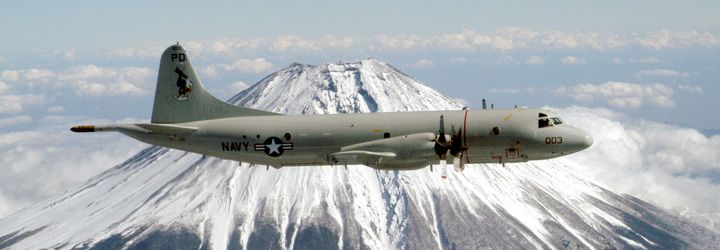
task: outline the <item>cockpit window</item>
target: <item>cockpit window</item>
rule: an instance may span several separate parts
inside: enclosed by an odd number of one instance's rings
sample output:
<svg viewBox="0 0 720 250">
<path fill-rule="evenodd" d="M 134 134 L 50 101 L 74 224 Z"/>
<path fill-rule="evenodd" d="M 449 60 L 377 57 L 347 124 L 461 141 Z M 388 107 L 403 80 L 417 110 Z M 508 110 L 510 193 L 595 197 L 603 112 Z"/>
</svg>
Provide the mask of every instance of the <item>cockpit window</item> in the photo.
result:
<svg viewBox="0 0 720 250">
<path fill-rule="evenodd" d="M 538 124 L 538 128 L 542 128 L 546 127 L 551 126 L 550 121 L 547 116 L 547 115 L 543 113 L 539 113 Z"/>
<path fill-rule="evenodd" d="M 554 118 L 551 118 L 554 124 L 554 125 L 558 125 L 563 123 L 561 119 L 557 117 L 552 117 Z"/>
<path fill-rule="evenodd" d="M 549 118 L 547 114 L 541 113 L 539 113 L 538 118 L 538 128 L 550 127 L 555 125 L 559 125 L 563 123 L 563 122 L 560 118 L 556 117 L 551 117 Z"/>
</svg>

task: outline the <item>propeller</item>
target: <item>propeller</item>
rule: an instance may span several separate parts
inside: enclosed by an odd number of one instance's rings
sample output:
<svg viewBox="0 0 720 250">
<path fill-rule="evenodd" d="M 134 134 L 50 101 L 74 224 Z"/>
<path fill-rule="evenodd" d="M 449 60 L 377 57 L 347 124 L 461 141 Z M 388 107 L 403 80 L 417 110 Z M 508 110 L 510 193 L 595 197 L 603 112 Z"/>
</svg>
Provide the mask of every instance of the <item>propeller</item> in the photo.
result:
<svg viewBox="0 0 720 250">
<path fill-rule="evenodd" d="M 446 166 L 448 153 L 453 157 L 453 166 L 456 171 L 460 172 L 464 170 L 464 164 L 469 161 L 467 152 L 468 148 L 466 145 L 466 139 L 463 133 L 463 129 L 461 126 L 456 132 L 455 126 L 451 124 L 451 132 L 449 141 L 445 132 L 444 120 L 444 116 L 440 115 L 440 119 L 438 136 L 435 142 L 434 149 L 440 160 L 440 164 L 443 178 L 447 178 L 447 171 Z"/>
</svg>

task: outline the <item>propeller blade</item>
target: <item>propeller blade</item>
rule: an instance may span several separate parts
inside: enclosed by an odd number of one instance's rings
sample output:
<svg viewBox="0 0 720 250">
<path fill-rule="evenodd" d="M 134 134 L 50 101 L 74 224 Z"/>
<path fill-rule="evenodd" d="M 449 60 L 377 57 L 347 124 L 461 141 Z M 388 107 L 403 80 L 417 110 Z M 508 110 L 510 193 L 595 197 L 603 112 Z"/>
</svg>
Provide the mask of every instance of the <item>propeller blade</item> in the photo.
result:
<svg viewBox="0 0 720 250">
<path fill-rule="evenodd" d="M 442 179 L 447 179 L 448 173 L 447 168 L 447 164 L 446 160 L 440 160 L 441 174 Z"/>
<path fill-rule="evenodd" d="M 440 117 L 439 132 L 439 136 L 438 141 L 442 143 L 444 143 L 446 142 L 444 126 L 444 117 L 442 114 Z"/>
<path fill-rule="evenodd" d="M 453 166 L 455 171 L 458 172 L 462 172 L 464 169 L 464 165 L 461 157 L 454 157 L 453 160 Z"/>
<path fill-rule="evenodd" d="M 447 158 L 448 149 L 449 149 L 445 132 L 444 125 L 444 115 L 441 115 L 440 118 L 439 125 L 438 138 L 436 139 L 434 148 L 435 152 L 441 160 L 443 160 Z"/>
<path fill-rule="evenodd" d="M 455 137 L 456 133 L 455 133 L 456 131 L 454 125 L 451 124 L 451 137 Z"/>
<path fill-rule="evenodd" d="M 453 127 L 453 132 L 450 145 L 451 146 L 450 151 L 451 155 L 457 157 L 459 153 L 461 153 L 464 149 L 462 142 L 461 134 L 462 132 L 462 127 L 456 135 L 455 131 Z"/>
<path fill-rule="evenodd" d="M 462 132 L 463 132 L 463 128 L 461 127 L 458 132 L 457 135 L 458 140 L 460 141 L 460 145 L 464 147 L 466 146 L 466 142 Z"/>
</svg>

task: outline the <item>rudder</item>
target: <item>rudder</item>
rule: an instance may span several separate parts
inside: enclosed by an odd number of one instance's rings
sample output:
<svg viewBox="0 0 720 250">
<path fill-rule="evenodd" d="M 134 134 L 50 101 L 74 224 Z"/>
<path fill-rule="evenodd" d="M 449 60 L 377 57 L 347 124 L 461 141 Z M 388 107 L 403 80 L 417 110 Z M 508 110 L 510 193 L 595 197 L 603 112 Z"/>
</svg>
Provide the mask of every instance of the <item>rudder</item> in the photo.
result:
<svg viewBox="0 0 720 250">
<path fill-rule="evenodd" d="M 178 123 L 202 120 L 241 116 L 280 115 L 275 113 L 241 107 L 226 103 L 213 96 L 205 90 L 194 69 L 183 47 L 178 44 L 167 48 L 162 55 L 159 68 L 151 123 Z"/>
</svg>

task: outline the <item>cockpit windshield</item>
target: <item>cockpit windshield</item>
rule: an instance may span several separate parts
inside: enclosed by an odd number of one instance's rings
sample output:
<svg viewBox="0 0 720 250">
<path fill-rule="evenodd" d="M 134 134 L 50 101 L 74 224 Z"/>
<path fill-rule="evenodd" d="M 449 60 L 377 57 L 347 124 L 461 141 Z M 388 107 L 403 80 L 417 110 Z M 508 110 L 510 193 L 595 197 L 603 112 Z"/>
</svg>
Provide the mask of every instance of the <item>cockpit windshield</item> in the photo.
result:
<svg viewBox="0 0 720 250">
<path fill-rule="evenodd" d="M 538 120 L 538 128 L 541 128 L 550 127 L 562 124 L 564 122 L 558 117 L 548 117 L 548 115 L 543 113 L 539 113 Z"/>
<path fill-rule="evenodd" d="M 557 117 L 552 117 L 554 118 L 551 118 L 554 124 L 554 125 L 558 125 L 563 123 L 561 119 Z"/>
</svg>

